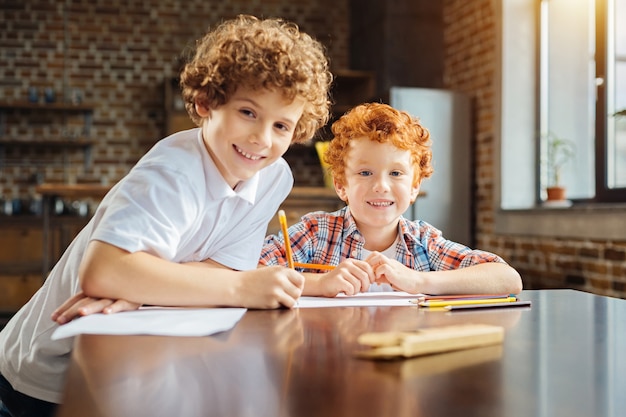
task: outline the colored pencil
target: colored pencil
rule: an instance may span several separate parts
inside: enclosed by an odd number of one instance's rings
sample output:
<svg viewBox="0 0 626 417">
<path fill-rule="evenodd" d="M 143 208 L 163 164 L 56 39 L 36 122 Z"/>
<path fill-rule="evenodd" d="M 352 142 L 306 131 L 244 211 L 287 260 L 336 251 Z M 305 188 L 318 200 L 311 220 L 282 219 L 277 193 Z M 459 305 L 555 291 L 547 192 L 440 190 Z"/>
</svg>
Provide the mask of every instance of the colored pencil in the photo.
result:
<svg viewBox="0 0 626 417">
<path fill-rule="evenodd" d="M 427 295 L 419 296 L 415 302 L 416 304 L 420 302 L 435 300 L 433 301 L 446 300 L 452 300 L 475 299 L 482 299 L 505 298 L 510 296 L 514 296 L 514 294 L 458 294 L 454 295 Z"/>
<path fill-rule="evenodd" d="M 435 308 L 444 307 L 462 305 L 494 304 L 495 303 L 508 303 L 517 301 L 517 297 L 513 296 L 509 296 L 502 298 L 477 299 L 447 300 L 443 300 L 437 301 L 438 300 L 425 301 L 417 304 L 421 307 Z"/>
<path fill-rule="evenodd" d="M 516 302 L 492 303 L 479 304 L 461 305 L 451 305 L 444 307 L 445 310 L 452 311 L 474 309 L 487 308 L 485 309 L 494 308 L 498 308 L 521 307 L 531 307 L 531 301 L 514 301 Z"/>
<path fill-rule="evenodd" d="M 286 217 L 284 210 L 279 210 L 278 213 L 279 221 L 283 235 L 284 239 L 285 250 L 289 268 L 294 269 L 294 264 L 292 250 L 290 244 L 290 239 L 288 233 L 288 229 Z"/>
<path fill-rule="evenodd" d="M 320 264 L 306 263 L 294 262 L 294 266 L 296 267 L 308 269 L 332 270 L 336 267 L 335 266 L 329 265 Z"/>
</svg>

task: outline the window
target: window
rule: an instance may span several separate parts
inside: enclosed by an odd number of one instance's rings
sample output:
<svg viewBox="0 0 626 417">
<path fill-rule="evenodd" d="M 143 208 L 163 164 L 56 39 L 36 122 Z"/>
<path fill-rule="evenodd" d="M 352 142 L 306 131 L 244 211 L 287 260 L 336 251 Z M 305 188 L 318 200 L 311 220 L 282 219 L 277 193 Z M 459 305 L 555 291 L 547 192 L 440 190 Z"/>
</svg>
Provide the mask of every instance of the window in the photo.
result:
<svg viewBox="0 0 626 417">
<path fill-rule="evenodd" d="M 626 201 L 626 28 L 623 23 L 626 19 L 626 0 L 609 0 L 607 4 L 607 12 L 599 15 L 606 20 L 600 22 L 600 27 L 606 26 L 606 37 L 603 41 L 607 51 L 605 76 L 607 81 L 605 93 L 606 107 L 606 165 L 605 169 L 606 175 L 605 181 L 607 190 L 600 189 L 601 196 L 605 195 L 612 200 Z"/>
<path fill-rule="evenodd" d="M 589 200 L 597 202 L 626 201 L 626 116 L 620 117 L 618 111 L 626 107 L 626 26 L 616 24 L 626 18 L 626 0 L 541 0 L 539 15 L 539 137 L 544 139 L 548 132 L 570 140 L 575 144 L 576 151 L 572 162 L 564 166 L 561 178 L 568 191 L 568 197 L 573 200 Z M 546 148 L 545 141 L 539 140 L 539 189 L 536 196 L 541 200 L 548 181 L 547 167 L 541 161 L 545 160 Z"/>
<path fill-rule="evenodd" d="M 498 64 L 495 75 L 496 89 L 495 122 L 495 142 L 499 148 L 495 155 L 499 173 L 495 178 L 495 204 L 494 232 L 503 235 L 544 236 L 580 239 L 623 240 L 626 235 L 626 208 L 625 151 L 626 145 L 625 130 L 626 118 L 614 115 L 626 107 L 626 91 L 625 26 L 626 0 L 500 0 L 495 3 L 498 16 Z M 547 209 L 543 204 L 542 174 L 540 165 L 541 150 L 538 132 L 549 127 L 556 129 L 568 125 L 561 120 L 565 111 L 572 111 L 574 99 L 578 100 L 575 110 L 580 120 L 572 120 L 579 129 L 572 134 L 572 140 L 580 141 L 577 158 L 565 180 L 574 187 L 569 196 L 579 201 L 570 208 Z M 549 3 L 549 12 L 552 17 L 552 66 L 561 65 L 563 79 L 551 68 L 553 80 L 563 90 L 547 93 L 545 79 L 550 73 L 542 63 L 541 57 L 551 50 L 542 49 L 542 26 L 546 32 L 544 3 Z M 540 104 L 547 99 L 551 106 L 548 114 L 540 112 Z M 574 22 L 587 28 L 574 35 Z M 582 86 L 573 86 L 574 79 L 582 79 Z M 573 56 L 575 51 L 583 51 L 580 57 Z M 560 106 L 554 102 L 557 98 L 564 101 Z M 604 202 L 619 202 L 623 204 L 599 204 Z M 579 91 L 576 97 L 567 90 Z M 569 134 L 568 130 L 558 133 L 562 136 Z M 553 44 L 559 39 L 564 45 Z M 567 67 L 565 58 L 572 60 Z M 578 131 L 587 131 L 586 137 Z M 564 25 L 559 31 L 556 24 Z"/>
</svg>

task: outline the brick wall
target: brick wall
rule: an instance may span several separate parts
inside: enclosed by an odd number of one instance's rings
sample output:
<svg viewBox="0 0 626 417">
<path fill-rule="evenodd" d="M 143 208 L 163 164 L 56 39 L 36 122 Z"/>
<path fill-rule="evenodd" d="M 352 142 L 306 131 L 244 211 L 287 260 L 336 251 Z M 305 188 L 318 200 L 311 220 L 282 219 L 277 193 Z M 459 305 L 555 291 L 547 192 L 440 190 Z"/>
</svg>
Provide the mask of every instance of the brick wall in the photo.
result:
<svg viewBox="0 0 626 417">
<path fill-rule="evenodd" d="M 74 0 L 62 2 L 43 0 L 0 0 L 0 101 L 25 101 L 29 87 L 35 87 L 39 91 L 49 87 L 55 91 L 58 101 L 78 90 L 84 102 L 94 104 L 91 138 L 96 141 L 92 151 L 93 166 L 86 169 L 83 165 L 83 154 L 81 148 L 66 151 L 23 147 L 8 147 L 4 150 L 6 163 L 0 166 L 0 198 L 27 198 L 33 195 L 36 181 L 112 184 L 122 177 L 149 148 L 162 137 L 164 121 L 163 85 L 165 81 L 177 75 L 180 54 L 211 26 L 226 18 L 245 13 L 266 17 L 279 16 L 294 22 L 326 45 L 333 69 L 347 67 L 349 34 L 348 0 L 212 0 L 189 0 L 185 1 L 151 0 L 136 2 L 116 0 Z M 7 113 L 5 135 L 36 137 L 43 140 L 65 136 L 71 139 L 80 128 L 81 120 L 74 116 L 61 126 L 58 115 L 29 110 Z M 300 185 L 316 185 L 322 181 L 315 153 L 297 151 L 305 157 L 291 158 L 297 169 L 296 179 Z"/>
<path fill-rule="evenodd" d="M 496 20 L 494 0 L 445 0 L 444 11 L 445 34 L 444 83 L 447 88 L 464 92 L 473 98 L 474 176 L 474 203 L 477 247 L 499 253 L 522 274 L 525 288 L 572 288 L 610 296 L 626 298 L 626 241 L 571 240 L 498 235 L 494 230 L 494 178 L 499 168 L 493 164 L 495 126 L 494 122 L 495 90 L 494 75 L 496 68 Z"/>
<path fill-rule="evenodd" d="M 62 157 L 59 153 L 39 150 L 6 150 L 7 155 L 24 163 L 0 168 L 0 197 L 26 197 L 31 194 L 37 177 L 56 182 L 65 181 L 113 183 L 122 176 L 151 145 L 160 139 L 163 125 L 162 83 L 175 75 L 181 51 L 220 19 L 244 12 L 267 16 L 281 16 L 293 21 L 326 44 L 334 68 L 348 68 L 349 46 L 349 0 L 255 0 L 208 1 L 204 0 L 124 2 L 112 0 L 52 2 L 45 0 L 0 0 L 0 101 L 25 99 L 28 87 L 53 87 L 62 98 L 64 78 L 68 87 L 81 89 L 85 100 L 94 104 L 94 126 L 92 135 L 95 139 L 92 168 L 84 169 L 80 151 L 68 154 L 70 173 L 65 172 L 59 163 Z M 494 177 L 498 169 L 493 165 L 494 143 L 494 74 L 496 70 L 496 20 L 494 0 L 444 0 L 444 87 L 467 93 L 473 100 L 474 215 L 477 247 L 501 254 L 521 272 L 527 288 L 573 288 L 626 298 L 626 242 L 549 239 L 496 235 L 494 229 Z M 298 185 L 318 185 L 322 179 L 313 149 L 299 148 L 287 155 Z M 34 119 L 20 121 L 15 129 L 33 129 L 44 138 L 58 134 L 45 115 L 35 115 Z"/>
</svg>

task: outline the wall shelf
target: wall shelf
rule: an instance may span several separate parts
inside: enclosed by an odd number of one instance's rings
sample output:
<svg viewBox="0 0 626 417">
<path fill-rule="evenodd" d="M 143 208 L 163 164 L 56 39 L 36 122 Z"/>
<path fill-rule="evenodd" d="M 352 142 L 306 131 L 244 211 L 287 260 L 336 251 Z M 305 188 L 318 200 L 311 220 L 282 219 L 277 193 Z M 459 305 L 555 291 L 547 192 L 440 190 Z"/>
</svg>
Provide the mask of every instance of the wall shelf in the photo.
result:
<svg viewBox="0 0 626 417">
<path fill-rule="evenodd" d="M 61 102 L 43 103 L 36 103 L 24 101 L 0 101 L 0 109 L 38 109 L 36 110 L 46 109 L 58 111 L 61 110 L 65 111 L 86 112 L 93 112 L 93 106 L 87 103 L 83 103 L 77 104 Z"/>
<path fill-rule="evenodd" d="M 190 129 L 197 127 L 190 117 L 185 108 L 182 99 L 178 78 L 165 79 L 164 86 L 164 100 L 165 120 L 163 136 L 165 137 L 182 130 Z"/>
<path fill-rule="evenodd" d="M 35 103 L 24 101 L 0 101 L 0 169 L 6 165 L 12 165 L 12 161 L 7 160 L 6 149 L 12 147 L 60 150 L 64 152 L 69 149 L 82 149 L 83 151 L 85 169 L 88 170 L 91 166 L 91 148 L 94 142 L 90 137 L 93 118 L 93 106 L 86 103 L 75 104 L 62 102 L 42 103 Z M 66 124 L 67 114 L 83 114 L 83 120 L 82 132 L 79 137 L 64 137 L 34 138 L 28 135 L 16 137 L 8 134 L 8 113 L 23 113 L 23 117 L 28 117 L 28 113 L 34 111 L 38 113 L 47 112 L 59 114 L 62 119 L 62 124 Z M 63 165 L 67 164 L 65 154 Z M 20 165 L 19 160 L 15 165 Z"/>
<path fill-rule="evenodd" d="M 333 115 L 336 119 L 353 107 L 359 104 L 374 100 L 375 90 L 375 80 L 373 72 L 343 69 L 334 72 L 335 77 L 332 89 L 332 96 L 334 103 L 332 109 Z"/>
</svg>

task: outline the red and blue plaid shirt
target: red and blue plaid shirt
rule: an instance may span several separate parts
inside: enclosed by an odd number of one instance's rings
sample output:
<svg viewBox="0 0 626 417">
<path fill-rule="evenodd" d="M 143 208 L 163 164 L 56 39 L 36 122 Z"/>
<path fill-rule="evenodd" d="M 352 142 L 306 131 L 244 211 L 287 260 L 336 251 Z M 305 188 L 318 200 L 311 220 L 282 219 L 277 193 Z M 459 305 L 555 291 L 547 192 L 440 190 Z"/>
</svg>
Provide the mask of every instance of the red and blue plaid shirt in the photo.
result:
<svg viewBox="0 0 626 417">
<path fill-rule="evenodd" d="M 335 266 L 347 258 L 361 259 L 365 242 L 347 206 L 332 213 L 318 211 L 304 215 L 299 223 L 293 225 L 288 229 L 293 255 L 294 262 L 323 264 Z M 445 239 L 440 230 L 421 220 L 411 221 L 401 216 L 399 224 L 399 233 L 402 238 L 397 242 L 395 250 L 395 259 L 410 268 L 421 271 L 436 271 L 457 269 L 486 262 L 505 262 L 501 257 L 489 252 L 472 249 L 462 244 Z M 267 236 L 261 254 L 259 263 L 265 265 L 288 265 L 281 233 Z"/>
</svg>

